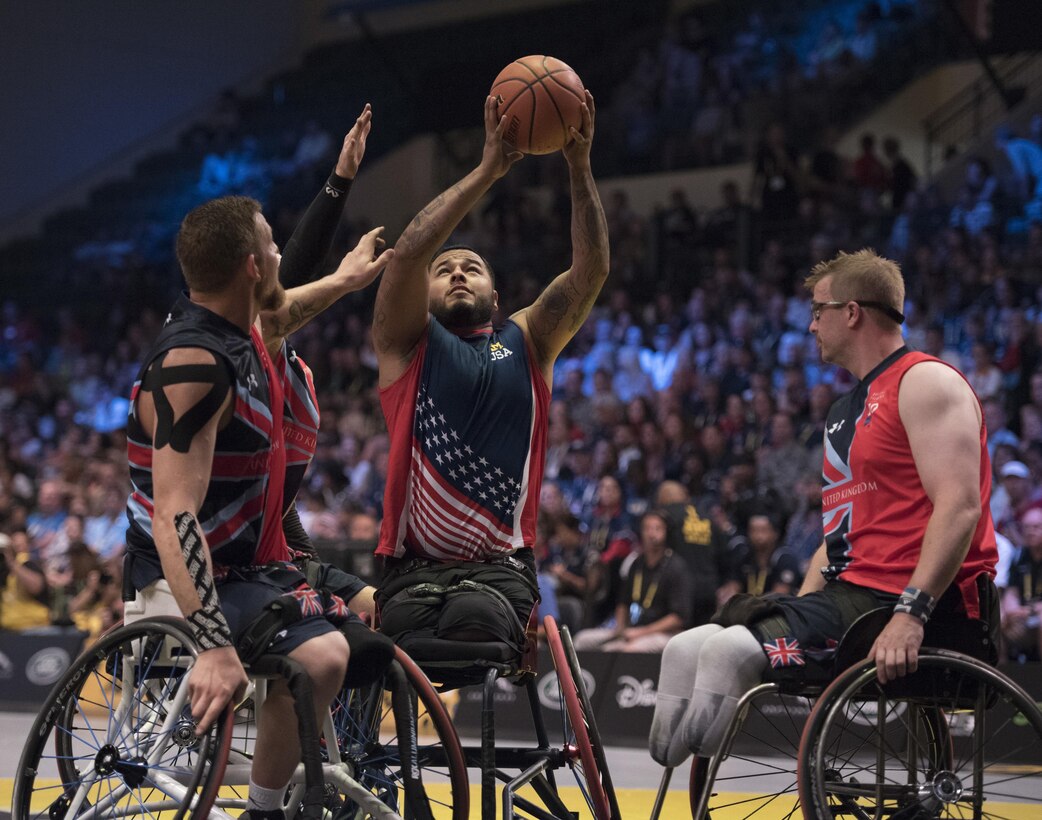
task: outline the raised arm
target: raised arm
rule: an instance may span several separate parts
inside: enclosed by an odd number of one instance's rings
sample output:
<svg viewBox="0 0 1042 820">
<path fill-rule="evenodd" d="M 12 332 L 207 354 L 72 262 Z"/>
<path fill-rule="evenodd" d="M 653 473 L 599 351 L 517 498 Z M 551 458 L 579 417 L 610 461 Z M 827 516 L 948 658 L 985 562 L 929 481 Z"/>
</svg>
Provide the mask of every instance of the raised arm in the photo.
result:
<svg viewBox="0 0 1042 820">
<path fill-rule="evenodd" d="M 968 384 L 952 369 L 940 363 L 925 362 L 912 367 L 902 380 L 898 396 L 899 411 L 922 485 L 933 507 L 924 535 L 919 560 L 907 585 L 924 591 L 937 600 L 951 584 L 964 560 L 982 512 L 979 483 L 981 464 L 980 430 L 981 418 L 979 406 Z M 923 635 L 923 623 L 914 615 L 896 612 L 874 644 L 871 656 L 876 658 L 881 682 L 915 671 Z"/>
<path fill-rule="evenodd" d="M 153 535 L 164 576 L 201 649 L 188 684 L 193 716 L 198 722 L 198 732 L 204 731 L 232 697 L 240 695 L 248 682 L 231 640 L 229 628 L 221 610 L 214 585 L 208 546 L 196 516 L 204 500 L 210 478 L 216 438 L 222 420 L 231 410 L 232 390 L 227 369 L 208 351 L 196 348 L 174 349 L 152 366 L 139 393 L 137 411 L 144 427 L 153 433 L 152 473 L 154 490 Z"/>
<path fill-rule="evenodd" d="M 498 119 L 496 99 L 490 96 L 486 98 L 484 109 L 485 141 L 481 161 L 475 169 L 424 207 L 404 230 L 395 247 L 395 256 L 388 265 L 377 294 L 374 314 L 373 341 L 378 360 L 381 386 L 392 384 L 407 367 L 427 325 L 429 300 L 427 270 L 430 259 L 445 242 L 462 219 L 491 187 L 523 154 L 509 149 L 502 139 L 506 121 Z"/>
<path fill-rule="evenodd" d="M 330 249 L 345 206 L 349 190 L 364 156 L 367 138 L 371 128 L 372 112 L 368 102 L 351 129 L 345 136 L 336 166 L 328 180 L 303 215 L 285 246 L 280 263 L 279 275 L 281 284 L 287 289 L 297 287 L 313 280 L 320 272 L 320 268 Z"/>
<path fill-rule="evenodd" d="M 582 130 L 571 129 L 572 138 L 563 150 L 569 169 L 572 205 L 571 223 L 572 257 L 571 267 L 553 280 L 533 305 L 518 312 L 512 318 L 518 323 L 538 357 L 538 363 L 549 385 L 552 381 L 553 362 L 585 321 L 607 277 L 609 268 L 609 247 L 606 220 L 591 170 L 590 153 L 593 138 L 595 110 L 592 94 L 586 90 L 586 101 L 582 107 Z"/>
<path fill-rule="evenodd" d="M 287 291 L 284 303 L 277 311 L 262 312 L 259 317 L 262 335 L 269 354 L 275 355 L 286 336 L 302 327 L 344 295 L 367 287 L 394 256 L 392 248 L 378 253 L 383 244 L 381 226 L 363 235 L 356 247 L 345 256 L 335 271 L 319 280 L 305 284 Z"/>
</svg>

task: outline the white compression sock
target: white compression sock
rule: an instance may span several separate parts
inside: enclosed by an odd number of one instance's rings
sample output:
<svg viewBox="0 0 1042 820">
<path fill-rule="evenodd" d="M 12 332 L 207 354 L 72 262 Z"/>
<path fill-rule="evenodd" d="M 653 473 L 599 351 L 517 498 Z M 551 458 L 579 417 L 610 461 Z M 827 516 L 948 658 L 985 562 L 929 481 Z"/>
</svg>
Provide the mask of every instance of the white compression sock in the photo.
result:
<svg viewBox="0 0 1042 820">
<path fill-rule="evenodd" d="M 677 744 L 674 753 L 670 755 L 671 743 L 681 727 L 681 722 L 692 696 L 700 653 L 703 646 L 709 638 L 723 631 L 723 626 L 708 624 L 685 631 L 669 640 L 663 653 L 654 714 L 649 737 L 649 750 L 654 760 L 664 766 L 677 766 L 689 755 L 685 744 Z"/>
<path fill-rule="evenodd" d="M 249 783 L 247 805 L 247 809 L 265 812 L 282 811 L 288 784 L 280 788 L 271 789 L 258 786 L 251 778 Z"/>
<path fill-rule="evenodd" d="M 693 695 L 683 718 L 683 724 L 668 752 L 669 758 L 673 759 L 686 753 L 677 747 L 681 746 L 700 756 L 709 757 L 718 752 L 742 695 L 760 683 L 768 661 L 759 642 L 745 626 L 733 626 L 709 637 L 702 648 L 703 661 L 698 667 Z"/>
</svg>

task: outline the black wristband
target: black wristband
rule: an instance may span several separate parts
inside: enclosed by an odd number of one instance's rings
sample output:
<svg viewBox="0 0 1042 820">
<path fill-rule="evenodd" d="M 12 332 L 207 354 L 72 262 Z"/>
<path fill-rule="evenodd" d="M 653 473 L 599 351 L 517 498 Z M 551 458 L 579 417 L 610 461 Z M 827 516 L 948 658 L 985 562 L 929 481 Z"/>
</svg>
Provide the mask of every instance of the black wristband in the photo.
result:
<svg viewBox="0 0 1042 820">
<path fill-rule="evenodd" d="M 326 182 L 325 193 L 336 198 L 340 196 L 345 196 L 350 190 L 353 180 L 339 176 L 334 170 Z"/>
<path fill-rule="evenodd" d="M 894 608 L 894 612 L 908 614 L 918 618 L 924 625 L 929 619 L 936 603 L 935 599 L 928 593 L 915 587 L 909 586 L 902 592 Z"/>
<path fill-rule="evenodd" d="M 209 605 L 196 610 L 187 617 L 187 621 L 200 652 L 233 645 L 229 626 L 221 610 L 216 605 Z"/>
</svg>

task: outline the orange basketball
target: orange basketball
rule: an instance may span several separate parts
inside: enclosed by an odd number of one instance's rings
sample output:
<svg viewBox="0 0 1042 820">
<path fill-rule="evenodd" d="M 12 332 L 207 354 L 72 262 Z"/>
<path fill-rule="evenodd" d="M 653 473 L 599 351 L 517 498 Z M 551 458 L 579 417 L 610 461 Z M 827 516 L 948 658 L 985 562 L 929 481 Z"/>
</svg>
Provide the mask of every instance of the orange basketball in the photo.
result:
<svg viewBox="0 0 1042 820">
<path fill-rule="evenodd" d="M 581 105 L 585 100 L 584 86 L 578 75 L 565 63 L 551 56 L 531 55 L 514 61 L 504 68 L 493 83 L 489 93 L 499 99 L 499 116 L 508 118 L 504 133 L 504 140 L 526 154 L 548 154 L 561 149 L 570 138 L 569 127 L 581 128 Z"/>
</svg>

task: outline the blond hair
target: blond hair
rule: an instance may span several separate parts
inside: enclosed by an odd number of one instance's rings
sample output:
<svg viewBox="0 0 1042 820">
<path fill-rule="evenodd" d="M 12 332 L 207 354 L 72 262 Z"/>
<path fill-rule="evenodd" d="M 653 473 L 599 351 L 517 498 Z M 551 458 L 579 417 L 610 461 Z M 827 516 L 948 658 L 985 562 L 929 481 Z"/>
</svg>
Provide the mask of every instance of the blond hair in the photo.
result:
<svg viewBox="0 0 1042 820">
<path fill-rule="evenodd" d="M 867 248 L 851 253 L 841 252 L 831 260 L 821 262 L 814 266 L 804 282 L 804 287 L 811 292 L 820 281 L 830 276 L 832 298 L 838 301 L 874 301 L 890 306 L 899 314 L 903 313 L 905 293 L 905 285 L 899 266 L 891 260 L 880 256 L 872 249 Z M 872 311 L 877 323 L 892 328 L 893 319 Z"/>
</svg>

